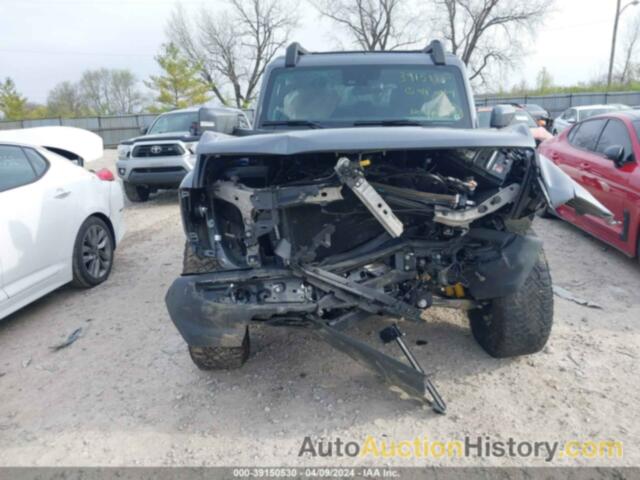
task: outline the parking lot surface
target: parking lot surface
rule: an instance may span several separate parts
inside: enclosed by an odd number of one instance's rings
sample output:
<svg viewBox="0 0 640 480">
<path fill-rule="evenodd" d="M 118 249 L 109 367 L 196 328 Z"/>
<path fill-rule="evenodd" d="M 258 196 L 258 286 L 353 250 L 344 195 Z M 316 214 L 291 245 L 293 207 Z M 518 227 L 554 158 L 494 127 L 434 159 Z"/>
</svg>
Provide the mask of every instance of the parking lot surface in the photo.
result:
<svg viewBox="0 0 640 480">
<path fill-rule="evenodd" d="M 448 415 L 440 416 L 386 388 L 374 375 L 305 331 L 263 327 L 252 329 L 252 356 L 243 369 L 230 372 L 200 372 L 190 361 L 185 344 L 168 318 L 163 297 L 172 280 L 180 273 L 184 241 L 175 190 L 154 195 L 149 203 L 126 205 L 127 234 L 117 250 L 113 272 L 107 283 L 88 291 L 64 287 L 0 322 L 0 465 L 353 465 L 361 463 L 483 465 L 550 465 L 540 458 L 490 458 L 391 459 L 298 457 L 305 436 L 362 442 L 367 435 L 390 440 L 459 440 L 465 436 L 524 441 L 615 440 L 625 444 L 623 459 L 555 459 L 553 465 L 631 465 L 639 463 L 640 426 L 638 358 L 640 354 L 640 265 L 559 220 L 536 220 L 536 232 L 544 239 L 554 281 L 577 296 L 601 305 L 602 309 L 589 308 L 555 297 L 555 325 L 548 346 L 538 355 L 511 360 L 493 360 L 474 342 L 463 314 L 433 310 L 424 325 L 402 324 L 409 342 L 449 405 Z M 378 319 L 361 323 L 352 334 L 377 346 L 377 332 L 387 323 Z M 81 327 L 81 337 L 72 345 L 56 352 L 50 348 Z M 109 151 L 105 159 L 91 166 L 114 166 L 114 152 Z M 395 353 L 393 345 L 379 347 Z"/>
</svg>

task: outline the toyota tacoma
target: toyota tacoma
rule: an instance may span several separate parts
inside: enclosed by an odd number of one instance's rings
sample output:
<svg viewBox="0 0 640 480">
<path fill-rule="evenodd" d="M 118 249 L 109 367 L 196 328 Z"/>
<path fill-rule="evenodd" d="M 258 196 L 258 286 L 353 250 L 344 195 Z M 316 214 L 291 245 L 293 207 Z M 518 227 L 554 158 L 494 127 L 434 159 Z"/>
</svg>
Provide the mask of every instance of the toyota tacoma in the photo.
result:
<svg viewBox="0 0 640 480">
<path fill-rule="evenodd" d="M 192 171 L 195 161 L 195 150 L 200 137 L 206 129 L 228 134 L 233 132 L 226 126 L 237 125 L 248 128 L 250 124 L 246 114 L 240 110 L 229 108 L 212 108 L 202 107 L 176 110 L 159 115 L 150 126 L 141 130 L 142 136 L 122 141 L 117 147 L 118 159 L 116 163 L 118 175 L 122 180 L 126 197 L 133 202 L 143 202 L 148 200 L 150 194 L 160 189 L 168 189 L 177 188 L 188 172 Z M 215 116 L 217 124 L 211 119 Z"/>
</svg>

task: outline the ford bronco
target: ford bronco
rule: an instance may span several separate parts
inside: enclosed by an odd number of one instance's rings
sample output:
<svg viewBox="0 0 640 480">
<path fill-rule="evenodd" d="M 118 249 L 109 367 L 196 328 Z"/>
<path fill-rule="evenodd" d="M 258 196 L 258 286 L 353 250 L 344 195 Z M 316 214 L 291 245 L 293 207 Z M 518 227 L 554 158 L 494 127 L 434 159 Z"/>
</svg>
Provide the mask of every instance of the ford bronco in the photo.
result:
<svg viewBox="0 0 640 480">
<path fill-rule="evenodd" d="M 537 210 L 567 203 L 579 213 L 610 217 L 609 211 L 547 159 L 537 154 L 532 136 L 522 124 L 508 127 L 516 110 L 509 106 L 497 106 L 491 114 L 492 131 L 479 129 L 472 94 L 463 63 L 434 40 L 425 50 L 404 52 L 349 52 L 309 53 L 295 42 L 266 69 L 252 131 L 239 129 L 235 138 L 206 132 L 198 146 L 196 166 L 181 183 L 180 198 L 186 240 L 183 275 L 174 281 L 166 296 L 168 310 L 196 365 L 202 369 L 239 368 L 249 357 L 251 325 L 307 327 L 335 347 L 379 373 L 387 382 L 431 404 L 436 412 L 445 412 L 445 402 L 410 350 L 395 319 L 424 323 L 432 306 L 468 311 L 472 335 L 489 355 L 501 358 L 536 353 L 546 344 L 553 322 L 553 296 L 550 276 L 541 241 L 530 228 Z M 348 325 L 381 315 L 392 320 L 380 333 L 381 342 L 396 342 L 408 361 L 402 362 L 347 334 Z"/>
</svg>

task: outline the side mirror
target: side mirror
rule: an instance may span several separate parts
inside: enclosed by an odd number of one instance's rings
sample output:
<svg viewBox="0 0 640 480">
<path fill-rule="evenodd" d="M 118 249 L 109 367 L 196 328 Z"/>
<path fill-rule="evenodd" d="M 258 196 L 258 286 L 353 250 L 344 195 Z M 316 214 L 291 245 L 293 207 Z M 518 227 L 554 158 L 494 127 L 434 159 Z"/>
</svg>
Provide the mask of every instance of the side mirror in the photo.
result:
<svg viewBox="0 0 640 480">
<path fill-rule="evenodd" d="M 571 124 L 575 124 L 577 121 L 575 117 L 571 117 L 571 118 L 566 119 L 567 123 Z"/>
<path fill-rule="evenodd" d="M 604 156 L 608 159 L 614 162 L 616 166 L 620 166 L 624 163 L 625 157 L 625 152 L 623 147 L 619 145 L 614 145 L 607 147 L 604 151 Z"/>
<path fill-rule="evenodd" d="M 204 107 L 199 110 L 199 126 L 201 132 L 208 131 L 212 131 L 231 135 L 238 126 L 238 116 L 236 111 L 230 109 L 220 108 L 210 108 Z"/>
<path fill-rule="evenodd" d="M 144 126 L 146 127 L 141 127 L 140 130 L 141 135 L 146 135 L 148 131 L 148 127 Z"/>
<path fill-rule="evenodd" d="M 190 127 L 189 132 L 191 136 L 196 137 L 200 136 L 202 132 L 201 131 L 199 122 L 192 122 L 191 126 Z"/>
<path fill-rule="evenodd" d="M 490 127 L 500 129 L 504 128 L 510 125 L 514 118 L 516 113 L 515 107 L 508 105 L 498 105 L 492 108 L 490 123 Z"/>
</svg>

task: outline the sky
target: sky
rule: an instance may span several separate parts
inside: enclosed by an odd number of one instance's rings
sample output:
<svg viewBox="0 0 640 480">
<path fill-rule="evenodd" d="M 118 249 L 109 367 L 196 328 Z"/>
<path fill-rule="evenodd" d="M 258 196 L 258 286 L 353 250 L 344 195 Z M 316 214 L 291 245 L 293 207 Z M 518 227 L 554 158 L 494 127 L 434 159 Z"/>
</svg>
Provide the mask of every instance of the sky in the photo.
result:
<svg viewBox="0 0 640 480">
<path fill-rule="evenodd" d="M 0 79 L 9 76 L 13 78 L 20 92 L 34 102 L 45 103 L 49 90 L 63 80 L 77 81 L 84 70 L 103 67 L 131 69 L 141 80 L 159 72 L 154 58 L 165 39 L 165 23 L 177 1 L 172 0 L 0 0 Z M 607 70 L 616 0 L 556 0 L 556 6 L 534 38 L 528 40 L 519 67 L 505 78 L 506 86 L 517 84 L 524 78 L 530 86 L 535 84 L 536 73 L 543 67 L 547 68 L 556 84 L 563 85 L 585 81 Z M 297 40 L 309 50 L 324 50 L 337 43 L 331 24 L 320 19 L 314 8 L 302 0 L 296 0 L 302 20 L 291 41 Z M 224 0 L 182 0 L 183 7 L 195 13 L 203 5 L 214 10 L 222 8 Z M 625 27 L 635 15 L 640 15 L 640 6 L 632 6 L 625 10 L 621 20 L 622 31 L 618 46 L 621 54 Z"/>
</svg>

